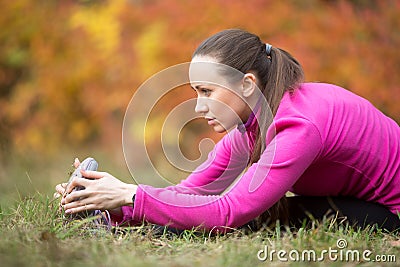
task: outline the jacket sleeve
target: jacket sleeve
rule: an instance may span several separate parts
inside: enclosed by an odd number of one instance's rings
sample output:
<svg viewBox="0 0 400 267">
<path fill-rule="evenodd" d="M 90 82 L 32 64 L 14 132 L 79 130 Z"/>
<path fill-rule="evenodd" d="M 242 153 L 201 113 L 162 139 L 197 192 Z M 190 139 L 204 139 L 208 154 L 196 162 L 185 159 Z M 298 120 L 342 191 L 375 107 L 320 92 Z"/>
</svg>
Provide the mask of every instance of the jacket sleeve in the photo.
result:
<svg viewBox="0 0 400 267">
<path fill-rule="evenodd" d="M 313 162 L 318 156 L 322 147 L 321 137 L 315 125 L 302 118 L 291 118 L 287 119 L 281 119 L 273 123 L 269 129 L 267 136 L 267 145 L 258 162 L 254 163 L 227 192 L 221 195 L 200 195 L 180 192 L 166 188 L 156 188 L 140 184 L 136 196 L 135 207 L 132 213 L 132 220 L 140 221 L 144 220 L 161 225 L 167 225 L 181 229 L 190 229 L 194 227 L 199 227 L 204 229 L 224 232 L 228 229 L 238 227 L 253 219 L 269 208 L 288 191 L 302 174 Z"/>
<path fill-rule="evenodd" d="M 185 179 L 175 186 L 166 187 L 165 190 L 173 191 L 184 194 L 209 195 L 219 195 L 228 188 L 245 168 L 248 163 L 249 153 L 247 153 L 249 144 L 249 140 L 247 134 L 242 134 L 237 131 L 231 131 L 220 140 L 209 154 L 207 160 L 202 164 Z"/>
<path fill-rule="evenodd" d="M 247 165 L 249 155 L 243 152 L 248 150 L 249 140 L 247 135 L 239 133 L 238 131 L 231 131 L 220 140 L 209 154 L 207 160 L 203 163 L 185 179 L 178 184 L 173 186 L 169 186 L 163 189 L 164 190 L 174 192 L 181 194 L 210 195 L 219 195 L 231 185 Z M 142 221 L 132 221 L 133 209 L 131 206 L 122 206 L 122 216 L 110 216 L 114 225 L 134 225 Z"/>
</svg>

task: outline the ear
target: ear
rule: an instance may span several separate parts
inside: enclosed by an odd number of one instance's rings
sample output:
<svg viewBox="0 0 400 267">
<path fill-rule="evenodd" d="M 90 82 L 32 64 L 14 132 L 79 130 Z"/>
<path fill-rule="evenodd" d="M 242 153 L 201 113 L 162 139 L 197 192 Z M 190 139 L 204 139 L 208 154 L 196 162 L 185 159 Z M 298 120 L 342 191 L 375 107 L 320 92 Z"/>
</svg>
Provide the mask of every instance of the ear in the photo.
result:
<svg viewBox="0 0 400 267">
<path fill-rule="evenodd" d="M 242 92 L 243 96 L 247 98 L 251 96 L 254 92 L 256 87 L 256 78 L 254 74 L 250 73 L 246 73 L 242 81 L 242 85 L 243 87 Z"/>
</svg>

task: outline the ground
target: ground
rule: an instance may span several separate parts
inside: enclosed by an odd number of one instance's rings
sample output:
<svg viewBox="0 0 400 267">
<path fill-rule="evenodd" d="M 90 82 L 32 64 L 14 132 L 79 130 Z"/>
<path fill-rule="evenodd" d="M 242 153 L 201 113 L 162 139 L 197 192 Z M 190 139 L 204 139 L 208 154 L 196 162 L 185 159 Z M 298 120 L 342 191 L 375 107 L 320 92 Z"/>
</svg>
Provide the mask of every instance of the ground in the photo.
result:
<svg viewBox="0 0 400 267">
<path fill-rule="evenodd" d="M 378 228 L 355 229 L 337 222 L 332 218 L 322 222 L 313 222 L 307 228 L 291 229 L 278 227 L 250 233 L 237 230 L 224 235 L 199 234 L 194 231 L 185 231 L 179 235 L 164 233 L 155 234 L 151 225 L 145 225 L 138 227 L 115 229 L 111 232 L 94 226 L 90 220 L 68 222 L 58 211 L 58 200 L 37 193 L 33 196 L 23 199 L 11 208 L 0 209 L 0 260 L 3 266 L 169 266 L 307 266 L 311 265 L 320 266 L 353 266 L 361 264 L 365 266 L 396 266 L 400 256 L 400 241 L 397 233 L 390 233 Z"/>
</svg>

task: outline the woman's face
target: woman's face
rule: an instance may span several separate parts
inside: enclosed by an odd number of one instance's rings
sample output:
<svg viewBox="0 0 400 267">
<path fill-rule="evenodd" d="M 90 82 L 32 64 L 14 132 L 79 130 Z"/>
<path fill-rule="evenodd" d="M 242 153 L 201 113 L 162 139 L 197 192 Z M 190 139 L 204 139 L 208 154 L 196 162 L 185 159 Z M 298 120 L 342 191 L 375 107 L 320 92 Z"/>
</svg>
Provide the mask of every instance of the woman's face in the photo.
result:
<svg viewBox="0 0 400 267">
<path fill-rule="evenodd" d="M 190 67 L 190 79 L 191 85 L 197 94 L 197 101 L 195 109 L 196 112 L 204 116 L 210 126 L 212 126 L 215 131 L 221 133 L 226 131 L 247 120 L 251 112 L 251 110 L 241 94 L 241 90 L 242 82 L 231 83 L 226 77 L 222 77 L 216 69 L 217 67 L 216 62 L 213 58 L 196 56 L 192 59 Z"/>
</svg>

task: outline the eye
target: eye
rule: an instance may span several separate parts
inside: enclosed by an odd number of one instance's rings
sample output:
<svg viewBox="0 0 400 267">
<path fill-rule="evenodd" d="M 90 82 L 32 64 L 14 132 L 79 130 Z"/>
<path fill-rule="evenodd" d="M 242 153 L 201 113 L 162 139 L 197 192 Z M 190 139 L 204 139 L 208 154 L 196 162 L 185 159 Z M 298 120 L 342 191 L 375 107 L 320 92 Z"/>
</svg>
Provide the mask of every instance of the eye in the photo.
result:
<svg viewBox="0 0 400 267">
<path fill-rule="evenodd" d="M 202 96 L 209 97 L 211 94 L 213 90 L 206 87 L 200 86 L 193 86 L 192 88 L 196 91 L 199 96 L 201 95 Z"/>
<path fill-rule="evenodd" d="M 212 91 L 209 89 L 205 88 L 201 88 L 200 90 L 201 94 L 205 95 L 206 96 L 210 96 L 210 95 Z"/>
</svg>

